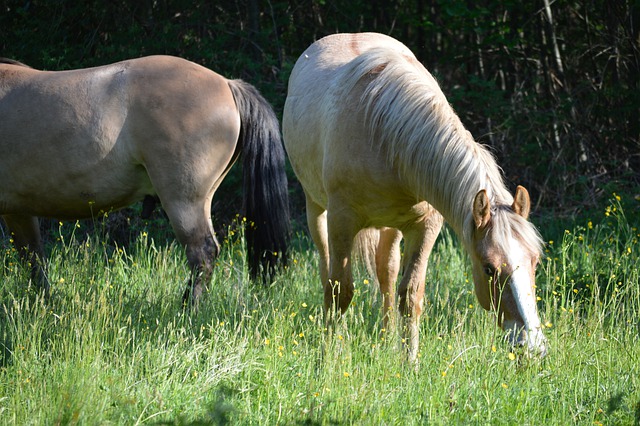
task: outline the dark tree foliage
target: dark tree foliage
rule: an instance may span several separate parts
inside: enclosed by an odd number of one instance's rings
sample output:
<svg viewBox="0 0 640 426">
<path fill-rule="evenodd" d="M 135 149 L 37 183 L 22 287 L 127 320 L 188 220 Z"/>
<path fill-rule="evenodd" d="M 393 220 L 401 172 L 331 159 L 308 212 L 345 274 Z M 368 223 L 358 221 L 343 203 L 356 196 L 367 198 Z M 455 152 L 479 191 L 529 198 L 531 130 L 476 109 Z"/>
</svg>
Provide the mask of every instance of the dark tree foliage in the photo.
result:
<svg viewBox="0 0 640 426">
<path fill-rule="evenodd" d="M 386 33 L 406 43 L 438 80 L 454 107 L 477 140 L 492 147 L 510 183 L 527 185 L 538 203 L 565 211 L 594 205 L 601 195 L 608 195 L 612 187 L 637 187 L 640 165 L 640 2 L 633 0 L 571 0 L 562 2 L 507 0 L 293 0 L 289 1 L 229 0 L 223 2 L 195 0 L 83 0 L 0 0 L 0 56 L 18 59 L 34 67 L 53 70 L 92 66 L 150 54 L 173 54 L 198 62 L 228 77 L 242 78 L 257 86 L 280 112 L 284 102 L 288 75 L 299 54 L 313 41 L 329 33 L 371 31 Z"/>
</svg>

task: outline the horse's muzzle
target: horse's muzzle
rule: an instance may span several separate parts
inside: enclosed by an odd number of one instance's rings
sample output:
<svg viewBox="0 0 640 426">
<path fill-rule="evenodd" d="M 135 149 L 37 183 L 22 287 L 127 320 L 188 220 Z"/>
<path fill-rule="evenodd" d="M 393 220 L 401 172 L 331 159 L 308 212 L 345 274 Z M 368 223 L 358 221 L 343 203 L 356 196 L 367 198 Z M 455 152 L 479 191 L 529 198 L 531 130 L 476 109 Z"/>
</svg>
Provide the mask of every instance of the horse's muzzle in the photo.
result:
<svg viewBox="0 0 640 426">
<path fill-rule="evenodd" d="M 513 347 L 519 347 L 524 348 L 525 355 L 531 358 L 544 358 L 548 352 L 548 341 L 540 328 L 527 330 L 523 327 L 518 327 L 515 323 L 510 327 L 505 327 L 508 333 L 506 337 Z"/>
</svg>

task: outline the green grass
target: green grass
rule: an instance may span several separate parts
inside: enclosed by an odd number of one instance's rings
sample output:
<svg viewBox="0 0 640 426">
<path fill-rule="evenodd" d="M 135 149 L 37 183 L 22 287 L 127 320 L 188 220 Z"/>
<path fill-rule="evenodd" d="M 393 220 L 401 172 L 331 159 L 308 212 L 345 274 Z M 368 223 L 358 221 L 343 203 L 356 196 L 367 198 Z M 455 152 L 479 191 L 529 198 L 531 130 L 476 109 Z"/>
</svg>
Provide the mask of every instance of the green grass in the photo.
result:
<svg viewBox="0 0 640 426">
<path fill-rule="evenodd" d="M 45 303 L 27 288 L 28 276 L 8 242 L 3 240 L 0 269 L 0 424 L 370 424 L 375 425 L 456 424 L 640 424 L 640 280 L 639 275 L 640 231 L 626 219 L 616 198 L 599 217 L 573 226 L 548 245 L 537 279 L 541 315 L 551 347 L 545 360 L 531 360 L 512 353 L 491 315 L 480 308 L 473 294 L 468 262 L 452 233 L 444 232 L 433 253 L 427 279 L 426 307 L 421 326 L 420 355 L 418 367 L 406 364 L 395 330 L 381 330 L 380 299 L 369 277 L 358 272 L 353 307 L 335 328 L 325 330 L 316 254 L 306 236 L 297 237 L 292 266 L 267 289 L 248 280 L 241 237 L 230 232 L 217 265 L 211 287 L 197 313 L 184 313 L 179 302 L 188 276 L 184 252 L 175 244 L 157 244 L 143 231 L 126 250 L 111 246 L 107 238 L 93 236 L 86 240 L 74 237 L 73 224 L 67 225 L 49 251 L 53 297 Z"/>
</svg>

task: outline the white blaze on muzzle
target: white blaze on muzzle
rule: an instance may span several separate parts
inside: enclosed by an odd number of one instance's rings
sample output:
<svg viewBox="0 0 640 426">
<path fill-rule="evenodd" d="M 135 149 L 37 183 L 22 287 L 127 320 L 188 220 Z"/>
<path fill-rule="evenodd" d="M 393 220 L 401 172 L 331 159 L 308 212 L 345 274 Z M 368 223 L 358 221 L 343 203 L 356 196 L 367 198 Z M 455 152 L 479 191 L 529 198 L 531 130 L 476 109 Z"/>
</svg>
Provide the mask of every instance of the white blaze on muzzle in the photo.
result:
<svg viewBox="0 0 640 426">
<path fill-rule="evenodd" d="M 509 280 L 509 283 L 514 300 L 524 325 L 515 320 L 506 320 L 504 323 L 504 329 L 509 331 L 509 336 L 513 344 L 524 345 L 528 353 L 542 356 L 546 355 L 547 347 L 547 341 L 542 331 L 540 319 L 538 315 L 535 294 L 531 277 L 526 265 L 530 263 L 521 246 L 514 238 L 509 243 L 510 249 L 508 259 L 513 272 Z"/>
</svg>

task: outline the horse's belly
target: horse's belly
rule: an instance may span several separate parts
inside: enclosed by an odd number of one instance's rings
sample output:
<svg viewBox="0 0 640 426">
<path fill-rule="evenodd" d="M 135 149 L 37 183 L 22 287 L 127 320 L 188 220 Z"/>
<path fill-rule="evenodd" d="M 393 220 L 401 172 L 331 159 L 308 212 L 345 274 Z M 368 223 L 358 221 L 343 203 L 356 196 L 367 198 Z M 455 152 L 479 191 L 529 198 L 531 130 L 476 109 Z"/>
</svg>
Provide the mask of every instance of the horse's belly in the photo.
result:
<svg viewBox="0 0 640 426">
<path fill-rule="evenodd" d="M 42 197 L 38 200 L 21 200 L 17 203 L 13 201 L 4 205 L 2 214 L 21 214 L 42 217 L 51 217 L 68 220 L 94 217 L 126 207 L 138 201 L 142 200 L 145 194 L 127 194 L 123 196 L 112 197 L 98 201 L 94 201 L 91 193 L 82 193 L 77 197 L 72 197 L 52 199 Z"/>
<path fill-rule="evenodd" d="M 108 173 L 98 170 L 89 175 L 71 176 L 52 172 L 48 178 L 35 179 L 37 172 L 22 176 L 16 176 L 0 190 L 0 214 L 22 214 L 45 217 L 53 217 L 63 219 L 77 219 L 91 217 L 128 206 L 140 200 L 146 195 L 155 195 L 154 190 L 144 168 L 137 167 L 120 173 Z"/>
</svg>

